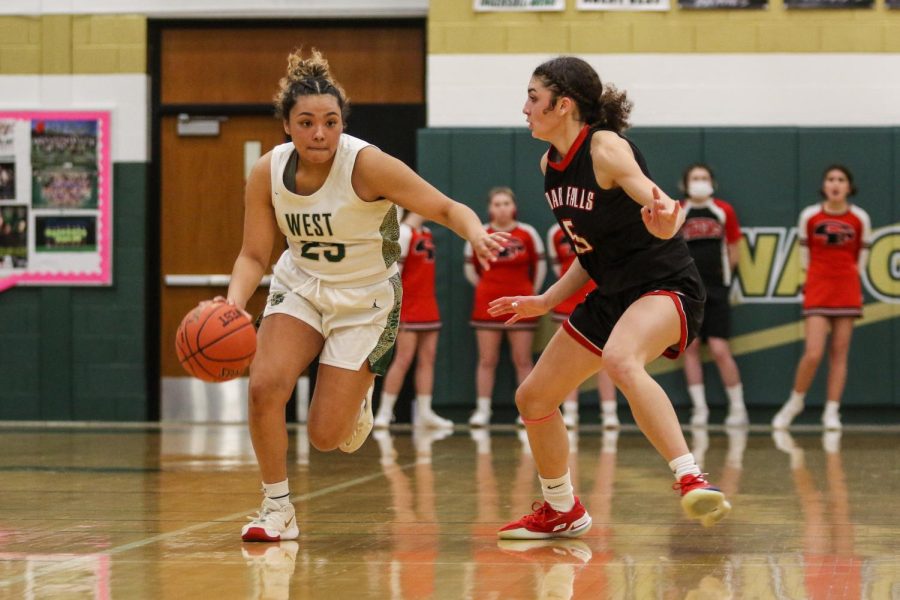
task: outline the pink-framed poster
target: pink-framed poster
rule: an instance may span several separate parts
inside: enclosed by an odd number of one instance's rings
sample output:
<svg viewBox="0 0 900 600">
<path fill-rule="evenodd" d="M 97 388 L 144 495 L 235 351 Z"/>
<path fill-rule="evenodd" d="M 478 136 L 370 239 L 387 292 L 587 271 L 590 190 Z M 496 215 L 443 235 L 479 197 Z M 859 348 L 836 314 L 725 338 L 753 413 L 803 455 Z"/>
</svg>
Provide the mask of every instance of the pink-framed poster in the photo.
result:
<svg viewBox="0 0 900 600">
<path fill-rule="evenodd" d="M 0 292 L 15 285 L 112 285 L 112 177 L 110 143 L 110 113 L 106 111 L 0 111 Z"/>
</svg>

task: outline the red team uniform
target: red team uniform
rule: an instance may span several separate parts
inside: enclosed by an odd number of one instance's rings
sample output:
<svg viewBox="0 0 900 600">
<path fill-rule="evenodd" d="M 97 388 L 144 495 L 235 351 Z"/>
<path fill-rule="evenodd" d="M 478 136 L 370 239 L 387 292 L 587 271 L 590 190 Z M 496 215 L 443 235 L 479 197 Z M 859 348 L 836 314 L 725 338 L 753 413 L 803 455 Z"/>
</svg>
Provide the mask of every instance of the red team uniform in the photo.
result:
<svg viewBox="0 0 900 600">
<path fill-rule="evenodd" d="M 723 200 L 712 198 L 700 204 L 693 203 L 688 200 L 681 203 L 686 216 L 681 232 L 698 269 L 707 292 L 703 322 L 700 328 L 700 338 L 705 340 L 711 337 L 729 339 L 731 331 L 729 293 L 732 275 L 728 251 L 728 246 L 739 241 L 742 235 L 736 214 L 732 206 Z"/>
<path fill-rule="evenodd" d="M 537 325 L 537 318 L 523 319 L 511 327 L 505 327 L 504 323 L 509 317 L 505 315 L 494 317 L 488 313 L 489 302 L 504 296 L 536 294 L 535 280 L 539 271 L 539 263 L 545 259 L 542 240 L 532 226 L 518 222 L 515 227 L 508 232 L 511 237 L 489 271 L 483 271 L 479 262 L 473 257 L 471 245 L 466 244 L 465 251 L 466 260 L 470 269 L 474 268 L 478 280 L 476 285 L 470 323 L 473 327 L 480 328 L 509 329 L 534 329 Z M 491 233 L 498 231 L 485 224 L 486 232 Z"/>
<path fill-rule="evenodd" d="M 426 331 L 441 329 L 441 320 L 435 292 L 435 249 L 431 232 L 427 227 L 417 230 L 405 224 L 401 224 L 400 240 L 401 250 L 401 279 L 403 291 L 400 320 L 400 329 Z"/>
<path fill-rule="evenodd" d="M 565 274 L 576 259 L 577 255 L 573 244 L 557 222 L 549 229 L 547 236 L 547 245 L 552 268 L 559 279 Z M 590 279 L 585 285 L 574 294 L 553 309 L 550 317 L 555 321 L 561 322 L 566 320 L 578 304 L 582 302 L 588 293 L 595 289 L 597 285 Z"/>
<path fill-rule="evenodd" d="M 871 228 L 869 216 L 864 210 L 851 204 L 846 212 L 839 214 L 830 214 L 825 211 L 823 203 L 807 207 L 801 214 L 798 229 L 799 244 L 808 251 L 808 263 L 803 305 L 803 316 L 818 315 L 831 317 L 842 316 L 862 317 L 862 293 L 859 262 L 862 251 L 868 248 L 871 242 Z"/>
</svg>

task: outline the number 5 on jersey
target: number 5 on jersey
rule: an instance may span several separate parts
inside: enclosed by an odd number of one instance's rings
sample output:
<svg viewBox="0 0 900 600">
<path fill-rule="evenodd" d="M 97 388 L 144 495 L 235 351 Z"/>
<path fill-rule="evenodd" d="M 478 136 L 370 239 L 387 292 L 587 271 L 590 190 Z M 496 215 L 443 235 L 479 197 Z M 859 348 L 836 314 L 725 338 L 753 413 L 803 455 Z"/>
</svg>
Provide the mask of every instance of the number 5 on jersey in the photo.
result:
<svg viewBox="0 0 900 600">
<path fill-rule="evenodd" d="M 593 246 L 584 238 L 578 235 L 574 230 L 573 221 L 570 219 L 562 219 L 560 223 L 568 236 L 571 239 L 577 254 L 585 254 L 594 250 Z"/>
</svg>

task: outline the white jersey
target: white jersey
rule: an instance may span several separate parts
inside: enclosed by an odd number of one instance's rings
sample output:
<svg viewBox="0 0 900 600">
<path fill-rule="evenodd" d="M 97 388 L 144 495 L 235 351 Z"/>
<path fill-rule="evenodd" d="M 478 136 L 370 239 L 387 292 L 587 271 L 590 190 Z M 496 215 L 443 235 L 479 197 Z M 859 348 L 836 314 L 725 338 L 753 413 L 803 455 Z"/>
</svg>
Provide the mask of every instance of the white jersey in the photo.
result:
<svg viewBox="0 0 900 600">
<path fill-rule="evenodd" d="M 290 142 L 275 147 L 272 152 L 271 165 L 272 201 L 278 225 L 288 242 L 288 248 L 275 266 L 274 276 L 287 282 L 291 281 L 291 264 L 311 276 L 335 287 L 358 287 L 387 279 L 397 273 L 396 262 L 399 256 L 399 227 L 395 205 L 387 200 L 367 202 L 358 197 L 352 186 L 351 177 L 358 152 L 371 144 L 342 133 L 330 171 L 323 185 L 310 196 L 295 194 L 285 185 L 284 176 L 293 155 L 294 145 Z"/>
</svg>

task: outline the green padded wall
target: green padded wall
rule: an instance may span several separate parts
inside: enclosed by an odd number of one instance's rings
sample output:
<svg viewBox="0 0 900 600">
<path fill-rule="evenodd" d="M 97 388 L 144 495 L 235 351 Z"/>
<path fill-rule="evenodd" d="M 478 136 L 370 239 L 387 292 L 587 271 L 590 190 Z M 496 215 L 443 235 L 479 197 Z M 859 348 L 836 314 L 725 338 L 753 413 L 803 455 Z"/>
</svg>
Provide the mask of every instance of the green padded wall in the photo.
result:
<svg viewBox="0 0 900 600">
<path fill-rule="evenodd" d="M 0 420 L 73 420 L 144 421 L 148 415 L 147 394 L 145 332 L 146 163 L 116 163 L 114 167 L 114 212 L 113 287 L 16 287 L 0 294 L 0 382 Z"/>
<path fill-rule="evenodd" d="M 644 152 L 655 181 L 673 197 L 679 197 L 678 181 L 685 165 L 699 160 L 712 164 L 720 185 L 717 195 L 733 203 L 744 228 L 793 228 L 802 208 L 819 200 L 817 192 L 823 168 L 831 162 L 844 162 L 855 172 L 860 192 L 855 201 L 869 212 L 875 229 L 900 222 L 900 128 L 638 128 L 628 134 Z M 485 192 L 494 185 L 509 185 L 518 193 L 520 218 L 545 233 L 554 221 L 543 197 L 539 160 L 546 144 L 533 140 L 525 129 L 494 128 L 490 129 L 427 129 L 419 131 L 418 162 L 420 174 L 454 199 L 468 204 L 485 218 Z M 473 332 L 467 324 L 473 290 L 463 276 L 462 241 L 441 227 L 434 228 L 438 254 L 438 296 L 444 322 L 438 355 L 435 395 L 437 405 L 474 405 L 474 374 L 476 354 Z M 802 328 L 798 303 L 742 303 L 733 309 L 735 336 L 764 332 L 761 347 L 738 356 L 749 404 L 771 407 L 781 403 L 788 393 L 801 347 Z M 855 330 L 845 401 L 851 404 L 871 406 L 900 406 L 900 353 L 900 303 L 884 307 L 890 314 L 874 323 L 863 323 Z M 689 403 L 680 371 L 668 365 L 655 364 L 659 378 L 677 405 Z M 499 370 L 494 396 L 496 403 L 511 405 L 516 382 L 507 359 Z M 724 394 L 713 366 L 706 364 L 710 403 L 724 404 Z M 889 275 L 898 303 L 900 235 L 892 237 L 894 269 Z M 824 403 L 824 362 L 808 400 L 813 405 Z M 778 326 L 788 326 L 788 334 L 767 331 Z M 877 301 L 866 291 L 866 304 Z"/>
</svg>

